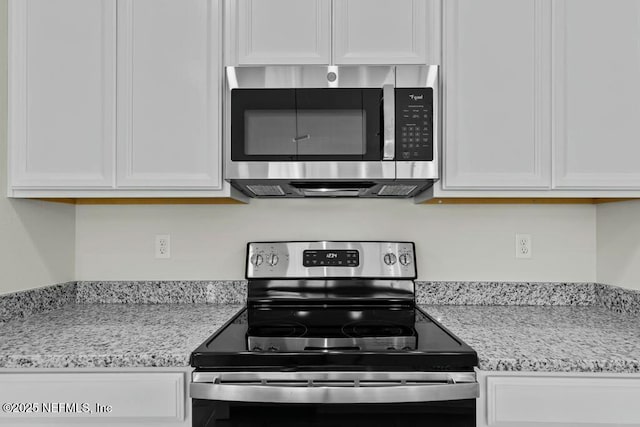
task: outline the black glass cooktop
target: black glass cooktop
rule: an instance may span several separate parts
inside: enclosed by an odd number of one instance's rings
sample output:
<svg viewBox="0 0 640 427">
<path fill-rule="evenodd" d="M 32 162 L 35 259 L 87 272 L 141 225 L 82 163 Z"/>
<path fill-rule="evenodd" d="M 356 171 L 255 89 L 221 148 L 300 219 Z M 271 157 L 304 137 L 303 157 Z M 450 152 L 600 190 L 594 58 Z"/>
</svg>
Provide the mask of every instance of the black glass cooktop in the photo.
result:
<svg viewBox="0 0 640 427">
<path fill-rule="evenodd" d="M 266 368 L 286 371 L 307 370 L 325 370 L 470 371 L 478 364 L 475 351 L 443 327 L 422 310 L 411 305 L 393 306 L 342 305 L 338 306 L 312 305 L 305 306 L 269 305 L 256 305 L 242 310 L 229 322 L 194 351 L 191 356 L 191 366 L 200 369 L 231 370 L 262 370 Z"/>
</svg>

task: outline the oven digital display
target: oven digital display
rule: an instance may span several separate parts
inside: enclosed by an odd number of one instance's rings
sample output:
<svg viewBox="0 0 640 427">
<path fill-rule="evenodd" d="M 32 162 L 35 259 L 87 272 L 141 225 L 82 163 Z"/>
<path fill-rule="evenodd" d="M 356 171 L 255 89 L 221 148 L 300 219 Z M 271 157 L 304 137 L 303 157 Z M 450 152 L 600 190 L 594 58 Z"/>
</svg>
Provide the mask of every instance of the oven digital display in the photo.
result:
<svg viewBox="0 0 640 427">
<path fill-rule="evenodd" d="M 359 266 L 359 252 L 356 250 L 305 250 L 303 253 L 303 267 L 310 267 L 329 266 L 333 267 L 355 267 Z"/>
</svg>

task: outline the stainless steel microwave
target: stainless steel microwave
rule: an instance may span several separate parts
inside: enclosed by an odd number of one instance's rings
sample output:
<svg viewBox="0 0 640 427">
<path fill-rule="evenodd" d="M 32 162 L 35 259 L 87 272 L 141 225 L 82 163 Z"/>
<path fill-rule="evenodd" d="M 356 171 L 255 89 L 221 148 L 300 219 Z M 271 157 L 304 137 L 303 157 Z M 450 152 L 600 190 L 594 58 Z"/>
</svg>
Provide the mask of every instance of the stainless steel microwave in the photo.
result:
<svg viewBox="0 0 640 427">
<path fill-rule="evenodd" d="M 412 197 L 429 188 L 439 177 L 438 155 L 439 127 L 439 90 L 438 66 L 310 66 L 226 67 L 226 82 L 224 138 L 225 142 L 225 178 L 236 188 L 251 197 Z"/>
</svg>

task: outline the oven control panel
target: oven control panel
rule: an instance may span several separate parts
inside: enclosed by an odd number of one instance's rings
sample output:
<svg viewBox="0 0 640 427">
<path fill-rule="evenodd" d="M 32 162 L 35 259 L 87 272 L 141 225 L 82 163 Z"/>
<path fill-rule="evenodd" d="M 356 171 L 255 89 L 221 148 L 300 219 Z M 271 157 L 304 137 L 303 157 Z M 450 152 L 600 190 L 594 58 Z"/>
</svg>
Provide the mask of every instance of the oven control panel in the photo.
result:
<svg viewBox="0 0 640 427">
<path fill-rule="evenodd" d="M 313 241 L 311 242 L 253 242 L 248 244 L 246 271 L 246 278 L 294 279 L 316 278 L 320 279 L 339 278 L 374 278 L 415 279 L 417 275 L 416 270 L 414 243 L 410 242 L 355 242 L 333 241 Z"/>
<path fill-rule="evenodd" d="M 396 144 L 395 160 L 400 161 L 433 161 L 433 88 L 395 88 L 396 130 L 395 138 Z"/>
<path fill-rule="evenodd" d="M 359 250 L 303 250 L 303 266 L 308 267 L 359 267 Z"/>
</svg>

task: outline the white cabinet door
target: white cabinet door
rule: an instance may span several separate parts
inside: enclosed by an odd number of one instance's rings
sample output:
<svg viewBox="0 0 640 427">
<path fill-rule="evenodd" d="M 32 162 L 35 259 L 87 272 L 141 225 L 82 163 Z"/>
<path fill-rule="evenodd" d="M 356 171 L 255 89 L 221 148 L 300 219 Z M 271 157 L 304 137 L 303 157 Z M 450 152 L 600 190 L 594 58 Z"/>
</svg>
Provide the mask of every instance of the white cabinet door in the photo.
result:
<svg viewBox="0 0 640 427">
<path fill-rule="evenodd" d="M 219 130 L 220 110 L 219 35 L 218 2 L 214 0 L 120 0 L 118 4 L 118 134 L 117 187 L 161 188 L 219 188 L 221 184 L 221 134 Z"/>
<path fill-rule="evenodd" d="M 438 0 L 334 0 L 334 63 L 342 64 L 439 64 L 438 50 L 440 13 Z"/>
<path fill-rule="evenodd" d="M 482 373 L 479 379 L 481 386 L 481 396 L 478 402 L 478 427 L 523 427 L 546 426 L 553 427 L 636 426 L 640 425 L 640 411 L 637 406 L 640 399 L 640 377 L 633 374 L 552 373 L 524 372 L 494 373 Z"/>
<path fill-rule="evenodd" d="M 330 60 L 331 0 L 228 0 L 227 4 L 230 11 L 230 29 L 229 64 L 328 64 Z"/>
<path fill-rule="evenodd" d="M 550 186 L 550 147 L 551 141 L 550 112 L 550 0 L 445 0 L 444 7 L 443 83 L 444 87 L 444 130 L 443 134 L 444 154 L 444 189 L 544 189 Z"/>
<path fill-rule="evenodd" d="M 0 415 L 0 425 L 13 426 L 79 426 L 98 425 L 106 427 L 154 426 L 181 427 L 191 424 L 187 418 L 185 404 L 188 401 L 185 388 L 185 375 L 181 372 L 170 372 L 154 373 L 150 372 L 106 373 L 50 373 L 44 372 L 22 373 L 5 373 L 0 373 L 0 400 L 4 405 Z"/>
<path fill-rule="evenodd" d="M 115 146 L 115 82 L 116 0 L 12 0 L 9 4 L 9 129 L 11 184 L 13 188 L 109 187 L 113 185 L 113 161 Z"/>
<path fill-rule="evenodd" d="M 566 189 L 640 189 L 640 2 L 636 0 L 562 0 L 554 2 L 554 71 L 554 109 L 555 113 L 554 152 L 555 158 L 554 187 Z"/>
</svg>

